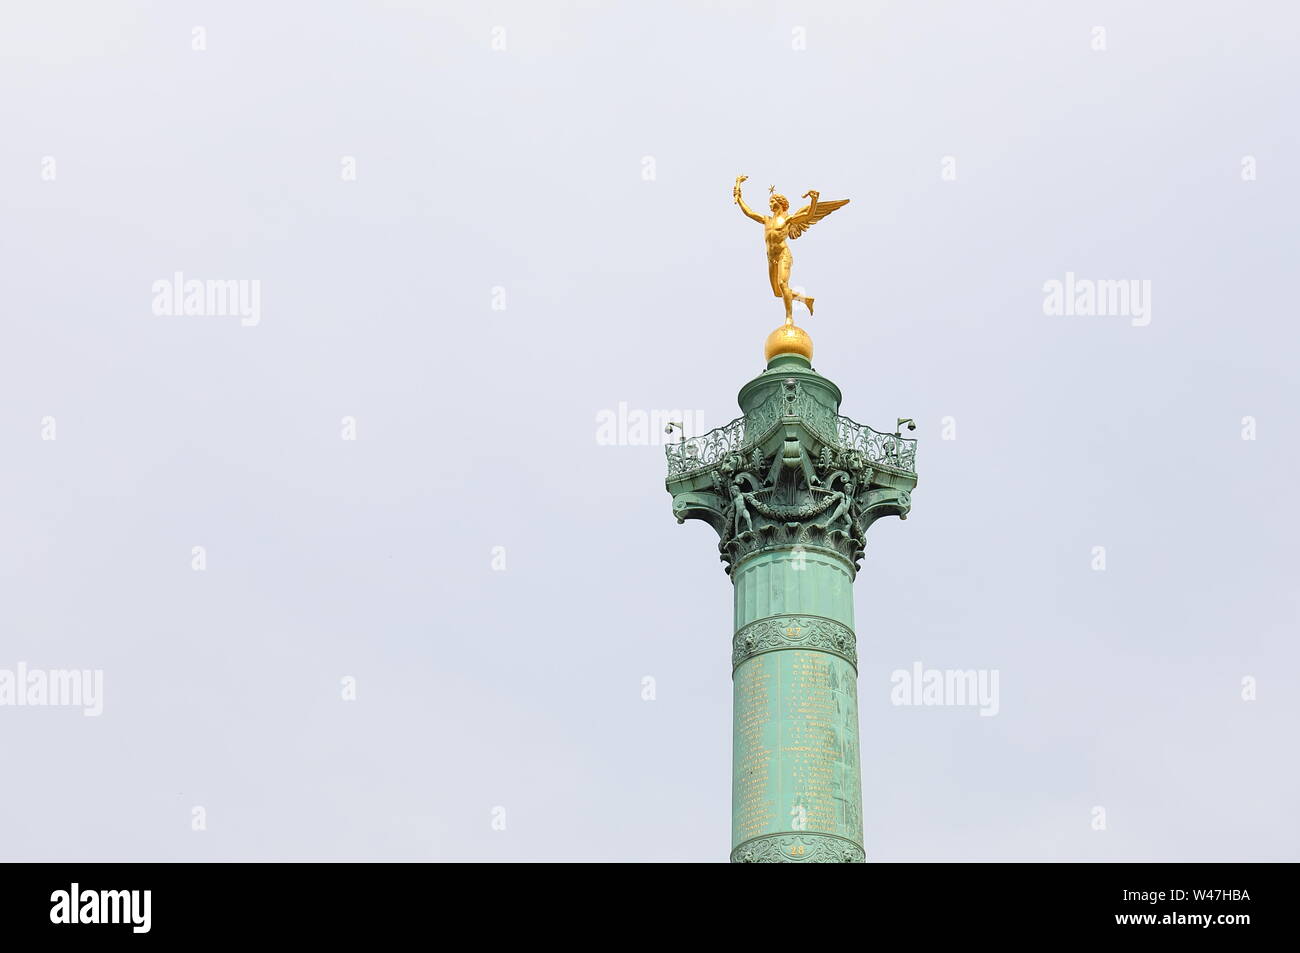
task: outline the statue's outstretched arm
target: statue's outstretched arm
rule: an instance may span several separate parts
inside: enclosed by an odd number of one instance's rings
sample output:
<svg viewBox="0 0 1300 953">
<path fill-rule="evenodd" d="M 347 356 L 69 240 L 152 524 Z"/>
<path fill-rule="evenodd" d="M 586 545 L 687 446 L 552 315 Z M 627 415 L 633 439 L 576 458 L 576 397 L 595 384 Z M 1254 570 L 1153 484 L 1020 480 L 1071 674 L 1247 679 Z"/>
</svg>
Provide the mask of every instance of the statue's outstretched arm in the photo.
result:
<svg viewBox="0 0 1300 953">
<path fill-rule="evenodd" d="M 745 216 L 759 223 L 765 223 L 766 219 L 749 208 L 744 201 L 741 192 L 741 185 L 747 178 L 747 176 L 737 176 L 733 190 L 733 199 Z"/>
</svg>

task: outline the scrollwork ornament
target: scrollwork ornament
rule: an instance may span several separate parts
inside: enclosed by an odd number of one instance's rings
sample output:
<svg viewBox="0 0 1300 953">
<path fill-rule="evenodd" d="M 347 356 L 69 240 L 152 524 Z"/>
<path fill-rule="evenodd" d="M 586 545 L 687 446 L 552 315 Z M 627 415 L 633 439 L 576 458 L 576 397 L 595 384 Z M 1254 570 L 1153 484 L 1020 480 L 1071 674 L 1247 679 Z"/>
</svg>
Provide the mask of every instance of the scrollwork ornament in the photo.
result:
<svg viewBox="0 0 1300 953">
<path fill-rule="evenodd" d="M 733 669 L 754 656 L 778 649 L 799 649 L 823 651 L 836 655 L 848 662 L 857 670 L 856 637 L 851 629 L 834 620 L 812 616 L 778 616 L 753 622 L 739 630 L 733 638 Z"/>
<path fill-rule="evenodd" d="M 733 850 L 731 857 L 732 863 L 865 863 L 865 851 L 857 844 L 845 838 L 823 834 L 801 832 L 767 835 L 746 841 Z"/>
</svg>

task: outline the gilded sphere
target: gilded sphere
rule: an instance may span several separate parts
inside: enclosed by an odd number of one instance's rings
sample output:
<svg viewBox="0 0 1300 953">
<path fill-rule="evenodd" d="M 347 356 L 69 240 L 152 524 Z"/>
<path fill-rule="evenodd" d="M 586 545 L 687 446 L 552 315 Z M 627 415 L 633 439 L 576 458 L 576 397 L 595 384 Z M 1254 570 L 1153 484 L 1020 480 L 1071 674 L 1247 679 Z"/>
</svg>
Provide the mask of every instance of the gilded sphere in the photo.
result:
<svg viewBox="0 0 1300 953">
<path fill-rule="evenodd" d="M 770 362 L 774 357 L 784 354 L 795 354 L 803 356 L 811 362 L 813 355 L 813 344 L 811 338 L 805 330 L 793 324 L 785 324 L 770 333 L 765 342 L 765 359 Z"/>
</svg>

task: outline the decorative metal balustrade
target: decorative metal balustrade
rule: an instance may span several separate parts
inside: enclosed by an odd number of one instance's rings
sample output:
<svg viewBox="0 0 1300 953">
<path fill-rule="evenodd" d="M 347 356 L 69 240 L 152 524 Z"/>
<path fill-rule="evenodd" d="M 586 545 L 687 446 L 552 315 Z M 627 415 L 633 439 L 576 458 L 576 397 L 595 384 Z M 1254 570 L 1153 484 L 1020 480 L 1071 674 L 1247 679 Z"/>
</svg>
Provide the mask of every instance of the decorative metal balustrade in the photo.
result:
<svg viewBox="0 0 1300 953">
<path fill-rule="evenodd" d="M 665 446 L 669 477 L 677 477 L 712 466 L 731 453 L 740 453 L 753 444 L 763 441 L 784 416 L 799 416 L 824 442 L 862 453 L 872 465 L 881 465 L 911 473 L 915 472 L 916 440 L 878 431 L 842 416 L 837 416 L 806 394 L 774 395 L 751 415 L 748 434 L 744 416 L 705 434 Z"/>
<path fill-rule="evenodd" d="M 896 434 L 881 433 L 868 426 L 858 424 L 849 418 L 838 416 L 837 442 L 842 448 L 860 451 L 873 464 L 882 464 L 911 473 L 915 473 L 916 439 L 902 437 Z"/>
<path fill-rule="evenodd" d="M 669 477 L 675 477 L 714 465 L 730 453 L 739 452 L 744 444 L 746 418 L 742 417 L 700 436 L 665 445 Z"/>
</svg>

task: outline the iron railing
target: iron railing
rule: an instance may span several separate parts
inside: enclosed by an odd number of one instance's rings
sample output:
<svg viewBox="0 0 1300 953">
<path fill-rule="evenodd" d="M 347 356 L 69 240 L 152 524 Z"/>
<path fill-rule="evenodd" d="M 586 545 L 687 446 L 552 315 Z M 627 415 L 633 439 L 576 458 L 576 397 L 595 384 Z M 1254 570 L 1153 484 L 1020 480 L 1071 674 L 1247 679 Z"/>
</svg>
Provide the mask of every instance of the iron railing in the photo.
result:
<svg viewBox="0 0 1300 953">
<path fill-rule="evenodd" d="M 911 473 L 915 473 L 916 439 L 903 437 L 897 434 L 881 433 L 868 426 L 858 424 L 849 418 L 839 415 L 836 438 L 839 446 L 863 453 L 867 460 L 876 465 L 882 464 Z"/>
<path fill-rule="evenodd" d="M 665 445 L 669 477 L 675 477 L 714 465 L 730 452 L 739 452 L 744 443 L 746 418 L 742 417 L 700 436 Z"/>
<path fill-rule="evenodd" d="M 775 395 L 753 414 L 752 440 L 747 440 L 745 417 L 738 418 L 705 434 L 665 445 L 669 478 L 677 477 L 713 466 L 730 453 L 742 453 L 747 447 L 764 439 L 781 418 L 783 411 L 794 410 L 825 442 L 862 453 L 872 465 L 882 465 L 911 473 L 915 472 L 916 439 L 880 432 L 842 416 L 833 416 L 821 405 L 801 393 L 798 403 L 787 403 L 785 399 Z M 833 426 L 834 433 L 825 432 Z"/>
</svg>

